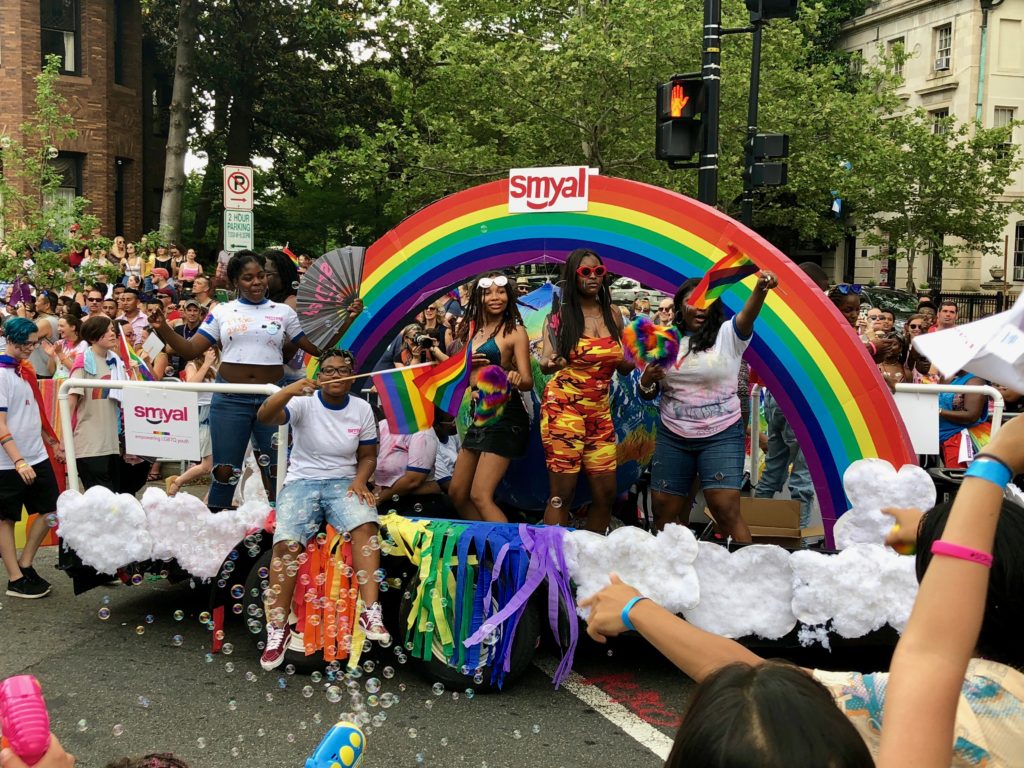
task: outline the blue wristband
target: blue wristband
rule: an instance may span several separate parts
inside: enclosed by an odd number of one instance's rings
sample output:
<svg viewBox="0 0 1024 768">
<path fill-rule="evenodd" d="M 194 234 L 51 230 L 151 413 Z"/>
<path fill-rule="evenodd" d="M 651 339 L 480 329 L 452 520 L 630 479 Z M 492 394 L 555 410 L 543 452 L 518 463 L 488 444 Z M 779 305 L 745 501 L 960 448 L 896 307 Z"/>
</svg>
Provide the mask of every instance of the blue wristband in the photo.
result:
<svg viewBox="0 0 1024 768">
<path fill-rule="evenodd" d="M 1012 471 L 1000 461 L 982 456 L 975 459 L 964 472 L 964 478 L 973 477 L 986 480 L 993 483 L 1001 488 L 1005 488 L 1012 478 Z"/>
<path fill-rule="evenodd" d="M 620 617 L 626 628 L 631 631 L 635 631 L 635 627 L 631 622 L 629 618 L 629 614 L 633 607 L 640 601 L 647 599 L 645 596 L 636 596 L 627 602 L 622 610 Z"/>
</svg>

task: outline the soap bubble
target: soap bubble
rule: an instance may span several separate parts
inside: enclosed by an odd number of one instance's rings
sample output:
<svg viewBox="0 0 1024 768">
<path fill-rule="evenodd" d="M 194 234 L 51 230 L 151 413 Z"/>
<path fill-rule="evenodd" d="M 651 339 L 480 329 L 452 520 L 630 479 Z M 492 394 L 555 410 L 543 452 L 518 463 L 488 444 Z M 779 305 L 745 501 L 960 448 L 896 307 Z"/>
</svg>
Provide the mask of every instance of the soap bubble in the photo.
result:
<svg viewBox="0 0 1024 768">
<path fill-rule="evenodd" d="M 206 611 L 202 611 L 198 617 L 198 621 L 202 624 L 206 624 L 210 622 L 211 618 L 211 614 Z"/>
<path fill-rule="evenodd" d="M 411 739 L 416 739 L 418 735 L 417 729 L 413 728 L 409 728 L 407 732 L 408 737 Z"/>
<path fill-rule="evenodd" d="M 365 688 L 367 692 L 371 694 L 375 694 L 379 691 L 381 687 L 381 683 L 379 679 L 371 677 L 366 680 L 365 684 Z"/>
<path fill-rule="evenodd" d="M 413 506 L 413 511 L 417 514 L 421 514 L 423 511 L 423 505 L 420 503 L 415 503 Z"/>
<path fill-rule="evenodd" d="M 263 737 L 267 734 L 266 733 L 265 729 L 261 727 L 257 731 L 257 736 L 259 737 Z"/>
<path fill-rule="evenodd" d="M 237 584 L 232 587 L 230 593 L 232 598 L 236 600 L 240 600 L 244 597 L 245 591 L 244 586 Z"/>
<path fill-rule="evenodd" d="M 432 691 L 435 696 L 440 696 L 444 694 L 445 688 L 443 684 L 439 682 L 433 684 Z"/>
<path fill-rule="evenodd" d="M 99 608 L 98 615 L 99 619 L 105 621 L 109 619 L 111 614 L 110 610 L 105 607 Z"/>
<path fill-rule="evenodd" d="M 389 666 L 385 666 L 382 670 L 382 674 L 384 678 L 389 679 L 393 678 L 395 672 L 394 668 Z"/>
<path fill-rule="evenodd" d="M 259 466 L 264 468 L 269 466 L 271 462 L 270 455 L 263 453 L 258 456 L 257 462 Z"/>
<path fill-rule="evenodd" d="M 266 692 L 265 695 L 265 700 L 268 702 L 273 702 L 274 698 L 273 694 L 270 692 Z"/>
<path fill-rule="evenodd" d="M 240 603 L 235 603 L 232 607 L 232 612 L 236 615 L 241 615 L 243 611 L 243 605 Z"/>
<path fill-rule="evenodd" d="M 555 496 L 550 499 L 550 503 L 552 508 L 557 509 L 561 508 L 563 503 L 561 497 Z"/>
<path fill-rule="evenodd" d="M 235 667 L 233 663 L 232 662 L 228 662 L 226 663 L 225 664 L 225 670 L 227 673 L 231 673 L 234 671 Z"/>
<path fill-rule="evenodd" d="M 291 285 L 292 289 L 296 290 L 298 289 L 300 284 L 299 281 L 293 281 Z"/>
<path fill-rule="evenodd" d="M 120 737 L 124 732 L 124 726 L 119 723 L 113 726 L 112 731 L 113 736 Z"/>
<path fill-rule="evenodd" d="M 183 611 L 179 609 L 174 612 L 173 617 L 176 621 L 182 621 L 185 615 Z"/>
<path fill-rule="evenodd" d="M 109 605 L 111 600 L 110 596 L 108 595 L 103 595 L 101 599 L 101 603 L 104 605 Z"/>
<path fill-rule="evenodd" d="M 302 694 L 304 698 L 308 698 L 312 697 L 314 693 L 314 689 L 311 685 L 307 685 L 302 688 Z"/>
<path fill-rule="evenodd" d="M 234 757 L 239 757 L 241 753 L 241 751 L 237 746 L 233 746 L 231 750 L 231 755 Z"/>
<path fill-rule="evenodd" d="M 211 663 L 214 661 L 214 657 L 212 653 L 206 653 L 204 658 L 207 663 Z"/>
<path fill-rule="evenodd" d="M 225 643 L 222 647 L 221 652 L 226 655 L 231 655 L 234 649 L 233 644 L 229 643 Z"/>
<path fill-rule="evenodd" d="M 321 681 L 322 677 L 322 673 L 318 671 L 314 671 L 310 674 L 310 678 L 313 683 L 317 683 Z"/>
<path fill-rule="evenodd" d="M 340 687 L 336 685 L 332 685 L 327 688 L 326 695 L 329 702 L 334 703 L 340 702 L 342 698 L 342 691 Z"/>
<path fill-rule="evenodd" d="M 180 635 L 174 635 L 171 639 L 172 646 L 177 647 L 181 647 L 183 643 L 183 637 Z"/>
<path fill-rule="evenodd" d="M 468 699 L 472 699 L 475 695 L 475 691 L 471 688 L 467 688 L 465 691 L 465 694 Z"/>
<path fill-rule="evenodd" d="M 283 690 L 287 688 L 287 682 L 285 677 L 279 677 L 277 682 L 278 684 L 278 688 Z"/>
<path fill-rule="evenodd" d="M 228 709 L 231 711 L 236 711 L 237 709 L 237 701 L 234 699 L 230 699 L 228 703 Z"/>
<path fill-rule="evenodd" d="M 225 635 L 223 630 L 216 630 L 214 634 L 214 636 L 215 640 L 219 641 L 223 640 Z"/>
<path fill-rule="evenodd" d="M 433 700 L 427 700 L 425 701 L 424 702 L 424 708 L 428 710 L 432 710 L 434 704 Z"/>
<path fill-rule="evenodd" d="M 196 742 L 199 749 L 203 749 L 205 748 L 207 743 L 205 738 L 201 737 L 199 737 Z"/>
<path fill-rule="evenodd" d="M 145 627 L 142 625 L 138 625 L 135 630 L 137 635 L 143 635 L 145 632 Z"/>
<path fill-rule="evenodd" d="M 364 671 L 368 673 L 372 672 L 375 668 L 375 664 L 373 660 L 368 660 L 363 663 L 362 667 Z"/>
<path fill-rule="evenodd" d="M 131 583 L 133 586 L 137 586 L 141 585 L 144 579 L 141 574 L 134 574 L 131 578 Z"/>
<path fill-rule="evenodd" d="M 264 566 L 259 568 L 257 574 L 260 579 L 264 579 L 268 578 L 269 574 L 269 569 Z"/>
<path fill-rule="evenodd" d="M 272 436 L 270 441 L 272 449 L 277 449 L 280 444 L 280 438 L 279 434 L 275 432 Z"/>
<path fill-rule="evenodd" d="M 79 731 L 84 732 L 88 730 L 88 724 L 86 719 L 79 719 L 77 726 Z"/>
<path fill-rule="evenodd" d="M 257 677 L 253 671 L 247 671 L 245 677 L 248 682 L 253 683 L 257 681 Z"/>
<path fill-rule="evenodd" d="M 521 739 L 522 738 L 522 734 L 520 730 L 516 729 L 512 731 L 513 738 L 517 739 Z"/>
<path fill-rule="evenodd" d="M 290 676 L 295 674 L 296 670 L 295 666 L 292 664 L 287 664 L 284 669 L 285 673 Z"/>
<path fill-rule="evenodd" d="M 541 726 L 538 724 L 533 724 L 531 728 L 532 733 L 535 734 L 539 734 L 541 730 Z"/>
<path fill-rule="evenodd" d="M 294 734 L 289 732 L 286 736 L 286 740 L 290 743 L 294 743 L 296 738 Z"/>
<path fill-rule="evenodd" d="M 473 677 L 473 682 L 478 685 L 482 684 L 484 679 L 482 672 L 478 670 Z"/>
<path fill-rule="evenodd" d="M 155 617 L 151 614 L 145 616 L 145 621 L 147 624 L 151 624 L 155 622 Z"/>
<path fill-rule="evenodd" d="M 58 521 L 56 513 L 50 513 L 46 515 L 48 527 L 53 528 L 58 525 Z"/>
<path fill-rule="evenodd" d="M 418 753 L 415 755 L 415 759 L 417 763 L 418 764 L 424 764 L 425 760 L 425 756 L 424 753 Z"/>
</svg>

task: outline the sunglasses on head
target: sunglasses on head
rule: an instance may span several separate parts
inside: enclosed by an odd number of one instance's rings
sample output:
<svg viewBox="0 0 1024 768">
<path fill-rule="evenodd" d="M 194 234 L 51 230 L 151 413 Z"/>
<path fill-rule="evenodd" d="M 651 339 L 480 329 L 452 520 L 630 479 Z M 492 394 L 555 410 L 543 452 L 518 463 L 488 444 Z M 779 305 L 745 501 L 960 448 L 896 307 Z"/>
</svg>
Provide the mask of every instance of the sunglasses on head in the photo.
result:
<svg viewBox="0 0 1024 768">
<path fill-rule="evenodd" d="M 851 284 L 841 283 L 836 285 L 836 289 L 840 294 L 845 295 L 854 294 L 859 296 L 862 292 L 863 286 L 860 284 Z"/>
<path fill-rule="evenodd" d="M 479 280 L 477 284 L 478 289 L 485 290 L 493 286 L 503 287 L 507 286 L 509 281 L 507 277 L 503 275 L 501 275 L 494 277 L 486 277 Z"/>
<path fill-rule="evenodd" d="M 598 265 L 593 267 L 582 265 L 576 269 L 576 274 L 584 279 L 592 277 L 601 278 L 607 274 L 607 269 L 602 265 Z"/>
</svg>

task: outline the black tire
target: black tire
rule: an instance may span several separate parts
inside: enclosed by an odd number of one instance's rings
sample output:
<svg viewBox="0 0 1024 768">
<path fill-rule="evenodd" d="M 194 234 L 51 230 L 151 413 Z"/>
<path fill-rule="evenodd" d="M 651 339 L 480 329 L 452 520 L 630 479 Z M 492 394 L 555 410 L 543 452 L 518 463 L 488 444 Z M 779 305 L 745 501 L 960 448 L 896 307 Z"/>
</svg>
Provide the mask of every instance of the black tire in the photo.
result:
<svg viewBox="0 0 1024 768">
<path fill-rule="evenodd" d="M 491 682 L 491 669 L 489 663 L 482 666 L 483 680 L 478 683 L 474 681 L 475 672 L 467 675 L 449 664 L 439 643 L 435 642 L 432 659 L 423 660 L 410 656 L 410 662 L 419 673 L 429 681 L 442 683 L 448 690 L 459 691 L 471 689 L 478 693 L 489 693 L 499 691 L 498 686 Z M 536 604 L 531 600 L 527 604 L 517 625 L 515 637 L 512 644 L 509 671 L 505 676 L 502 689 L 508 689 L 529 667 L 540 641 L 540 615 Z M 406 582 L 399 610 L 399 626 L 401 634 L 395 638 L 396 642 L 404 642 L 404 632 L 412 606 L 412 597 L 415 593 L 419 582 L 418 574 L 414 573 Z"/>
</svg>

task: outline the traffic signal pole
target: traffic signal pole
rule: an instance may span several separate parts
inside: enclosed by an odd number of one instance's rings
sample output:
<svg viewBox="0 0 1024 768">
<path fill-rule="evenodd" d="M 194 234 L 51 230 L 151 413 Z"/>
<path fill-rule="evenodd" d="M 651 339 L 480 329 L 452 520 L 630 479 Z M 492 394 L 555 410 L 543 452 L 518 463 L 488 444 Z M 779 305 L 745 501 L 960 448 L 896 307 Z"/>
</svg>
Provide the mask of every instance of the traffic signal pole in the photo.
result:
<svg viewBox="0 0 1024 768">
<path fill-rule="evenodd" d="M 716 206 L 718 201 L 718 167 L 721 64 L 721 0 L 704 0 L 704 28 L 702 62 L 702 77 L 704 82 L 706 102 L 703 115 L 705 135 L 703 150 L 700 155 L 698 175 L 698 199 L 707 205 Z"/>
<path fill-rule="evenodd" d="M 745 160 L 743 176 L 744 185 L 741 202 L 741 223 L 748 227 L 752 227 L 753 211 L 754 187 L 753 173 L 755 160 L 754 145 L 758 129 L 758 111 L 760 68 L 763 22 L 757 19 L 753 24 L 753 35 L 747 126 L 747 138 L 745 146 Z"/>
</svg>

